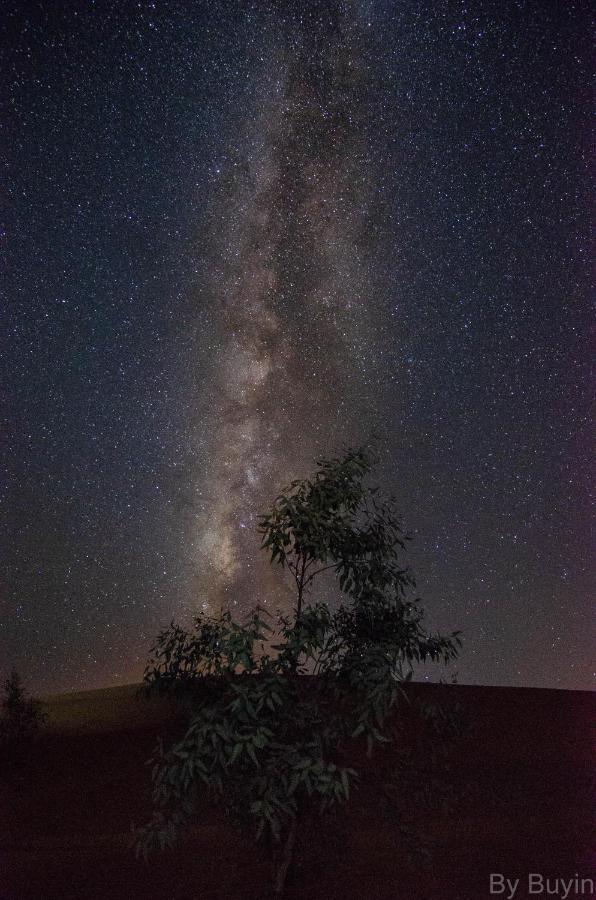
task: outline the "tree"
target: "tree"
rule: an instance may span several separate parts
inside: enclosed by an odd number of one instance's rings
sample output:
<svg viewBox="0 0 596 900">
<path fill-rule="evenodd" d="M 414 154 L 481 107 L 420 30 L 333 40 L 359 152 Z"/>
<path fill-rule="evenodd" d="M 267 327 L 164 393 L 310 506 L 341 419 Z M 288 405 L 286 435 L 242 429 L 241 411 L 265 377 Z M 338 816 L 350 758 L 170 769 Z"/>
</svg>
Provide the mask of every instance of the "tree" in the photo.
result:
<svg viewBox="0 0 596 900">
<path fill-rule="evenodd" d="M 0 719 L 0 746 L 8 757 L 16 760 L 25 747 L 35 738 L 45 718 L 38 701 L 27 697 L 20 676 L 14 668 L 3 684 L 2 715 Z"/>
<path fill-rule="evenodd" d="M 257 607 L 244 623 L 234 622 L 227 611 L 216 617 L 197 616 L 191 633 L 174 624 L 158 635 L 144 677 L 145 691 L 175 691 L 189 703 L 189 721 L 185 736 L 166 751 L 160 743 L 153 759 L 154 818 L 138 832 L 137 851 L 144 852 L 173 843 L 183 826 L 194 814 L 203 792 L 222 805 L 228 816 L 269 840 L 274 868 L 274 891 L 280 895 L 290 863 L 297 829 L 305 813 L 318 804 L 321 813 L 348 800 L 359 774 L 341 758 L 348 740 L 365 738 L 369 756 L 374 746 L 391 740 L 385 726 L 416 661 L 456 659 L 460 642 L 458 631 L 446 637 L 426 633 L 418 600 L 407 600 L 407 590 L 414 582 L 410 571 L 399 564 L 398 554 L 407 539 L 390 502 L 380 499 L 377 490 L 364 486 L 373 461 L 364 449 L 348 450 L 343 457 L 321 460 L 313 478 L 293 482 L 275 501 L 271 511 L 260 519 L 259 532 L 273 562 L 289 569 L 296 584 L 296 605 L 292 617 L 281 616 L 273 625 L 268 613 Z M 322 602 L 308 602 L 318 574 L 333 569 L 345 601 L 334 611 Z"/>
</svg>

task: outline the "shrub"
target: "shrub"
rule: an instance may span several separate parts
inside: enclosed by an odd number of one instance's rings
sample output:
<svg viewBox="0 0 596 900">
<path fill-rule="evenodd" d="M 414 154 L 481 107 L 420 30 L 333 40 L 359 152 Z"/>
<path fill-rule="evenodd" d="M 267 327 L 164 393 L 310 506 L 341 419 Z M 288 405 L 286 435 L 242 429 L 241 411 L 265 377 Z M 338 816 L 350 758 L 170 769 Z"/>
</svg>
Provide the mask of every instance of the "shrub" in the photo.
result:
<svg viewBox="0 0 596 900">
<path fill-rule="evenodd" d="M 27 697 L 19 674 L 13 669 L 3 684 L 2 714 L 0 718 L 0 747 L 5 755 L 10 759 L 17 760 L 27 746 L 35 739 L 44 720 L 45 716 L 38 701 Z"/>
</svg>

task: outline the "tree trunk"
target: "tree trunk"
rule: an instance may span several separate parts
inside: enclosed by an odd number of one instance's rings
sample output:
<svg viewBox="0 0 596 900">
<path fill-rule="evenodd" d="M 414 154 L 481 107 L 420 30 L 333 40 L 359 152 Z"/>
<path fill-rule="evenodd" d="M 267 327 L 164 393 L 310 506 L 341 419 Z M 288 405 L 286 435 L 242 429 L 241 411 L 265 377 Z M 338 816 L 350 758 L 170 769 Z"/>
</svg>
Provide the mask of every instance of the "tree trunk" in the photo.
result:
<svg viewBox="0 0 596 900">
<path fill-rule="evenodd" d="M 298 593 L 297 602 L 296 624 L 299 621 L 302 611 L 304 588 L 306 565 L 306 554 L 302 552 L 301 559 L 301 570 L 297 582 Z M 298 563 L 297 568 L 297 572 L 300 567 Z"/>
<path fill-rule="evenodd" d="M 296 817 L 292 817 L 290 826 L 283 848 L 280 861 L 275 876 L 274 893 L 277 897 L 283 894 L 287 874 L 292 861 L 294 847 L 296 834 Z"/>
</svg>

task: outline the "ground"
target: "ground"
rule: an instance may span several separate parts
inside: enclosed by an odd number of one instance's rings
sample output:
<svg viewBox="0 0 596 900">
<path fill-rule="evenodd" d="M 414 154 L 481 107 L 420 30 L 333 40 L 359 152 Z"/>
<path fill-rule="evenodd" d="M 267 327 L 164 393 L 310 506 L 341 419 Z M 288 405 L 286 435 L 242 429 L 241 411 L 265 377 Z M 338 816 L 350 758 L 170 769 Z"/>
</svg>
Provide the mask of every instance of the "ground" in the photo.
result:
<svg viewBox="0 0 596 900">
<path fill-rule="evenodd" d="M 301 831 L 286 893 L 287 900 L 362 900 L 479 900 L 490 897 L 490 873 L 521 879 L 514 898 L 529 897 L 527 882 L 529 872 L 560 879 L 596 877 L 594 757 L 596 693 L 553 690 L 420 684 L 411 686 L 414 697 L 429 699 L 441 696 L 461 703 L 471 724 L 468 733 L 453 746 L 449 759 L 457 800 L 446 809 L 421 809 L 415 813 L 415 829 L 431 851 L 429 862 L 410 858 L 403 846 L 396 809 L 383 798 L 382 786 L 392 768 L 392 753 L 374 754 L 350 808 L 326 822 L 313 820 Z M 20 766 L 0 772 L 0 797 L 5 813 L 0 822 L 0 900 L 112 900 L 140 898 L 147 900 L 264 900 L 269 873 L 266 850 L 235 831 L 217 811 L 207 808 L 179 847 L 153 856 L 146 865 L 131 853 L 131 824 L 145 821 L 150 811 L 150 772 L 145 764 L 159 733 L 174 733 L 179 726 L 175 709 L 166 701 L 139 701 L 134 686 L 45 698 L 48 721 L 35 747 Z M 402 734 L 410 727 L 405 716 Z"/>
</svg>

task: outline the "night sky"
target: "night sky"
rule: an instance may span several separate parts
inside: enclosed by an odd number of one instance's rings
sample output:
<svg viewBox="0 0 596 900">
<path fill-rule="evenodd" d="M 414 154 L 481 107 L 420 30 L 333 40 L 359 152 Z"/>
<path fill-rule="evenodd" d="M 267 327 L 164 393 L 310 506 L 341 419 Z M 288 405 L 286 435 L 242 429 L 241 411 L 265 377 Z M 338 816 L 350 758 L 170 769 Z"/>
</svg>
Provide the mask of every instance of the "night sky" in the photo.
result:
<svg viewBox="0 0 596 900">
<path fill-rule="evenodd" d="M 173 618 L 186 622 L 193 612 L 288 603 L 287 587 L 260 551 L 255 519 L 289 480 L 312 472 L 314 457 L 376 438 L 381 460 L 374 480 L 395 495 L 406 524 L 416 535 L 408 554 L 431 628 L 464 630 L 465 646 L 456 670 L 462 683 L 594 688 L 594 576 L 589 564 L 589 468 L 588 65 L 589 5 L 576 2 L 402 0 L 398 2 L 109 2 L 15 2 L 2 17 L 1 144 L 5 188 L 2 210 L 2 503 L 0 672 L 14 664 L 34 691 L 73 690 L 139 681 L 153 636 Z"/>
</svg>

